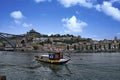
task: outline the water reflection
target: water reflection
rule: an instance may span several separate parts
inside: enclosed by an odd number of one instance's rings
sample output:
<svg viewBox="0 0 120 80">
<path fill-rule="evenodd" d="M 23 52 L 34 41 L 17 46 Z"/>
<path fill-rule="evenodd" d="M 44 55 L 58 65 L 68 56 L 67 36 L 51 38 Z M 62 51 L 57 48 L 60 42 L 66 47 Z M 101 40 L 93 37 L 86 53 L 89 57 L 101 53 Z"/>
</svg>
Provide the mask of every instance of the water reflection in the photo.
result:
<svg viewBox="0 0 120 80">
<path fill-rule="evenodd" d="M 70 73 L 70 69 L 69 69 L 67 64 L 59 65 L 46 63 L 37 61 L 38 64 L 42 66 L 41 67 L 47 68 L 51 70 L 52 70 L 52 72 L 56 73 L 63 70 L 64 69 L 69 71 Z"/>
</svg>

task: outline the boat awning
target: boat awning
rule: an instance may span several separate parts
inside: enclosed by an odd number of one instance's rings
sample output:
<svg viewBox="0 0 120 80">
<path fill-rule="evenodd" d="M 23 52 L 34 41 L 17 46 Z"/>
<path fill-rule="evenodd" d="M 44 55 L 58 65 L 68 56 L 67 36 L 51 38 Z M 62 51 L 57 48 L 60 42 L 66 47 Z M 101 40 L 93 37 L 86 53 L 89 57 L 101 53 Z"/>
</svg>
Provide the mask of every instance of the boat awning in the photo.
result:
<svg viewBox="0 0 120 80">
<path fill-rule="evenodd" d="M 41 55 L 41 57 L 47 57 L 48 59 L 49 55 Z"/>
</svg>

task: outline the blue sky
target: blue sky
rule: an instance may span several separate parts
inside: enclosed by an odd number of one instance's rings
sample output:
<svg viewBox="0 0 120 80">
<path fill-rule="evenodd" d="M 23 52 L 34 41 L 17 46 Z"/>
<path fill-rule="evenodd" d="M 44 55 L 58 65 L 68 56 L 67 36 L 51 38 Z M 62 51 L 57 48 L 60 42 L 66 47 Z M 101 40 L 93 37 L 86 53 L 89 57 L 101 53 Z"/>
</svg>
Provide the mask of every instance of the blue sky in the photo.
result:
<svg viewBox="0 0 120 80">
<path fill-rule="evenodd" d="M 116 36 L 119 38 L 120 38 L 120 0 L 0 0 L 0 32 L 15 34 L 23 34 L 32 29 L 33 29 L 43 34 L 66 34 L 81 35 L 82 37 L 89 38 L 98 39 L 96 40 L 103 39 L 113 39 L 115 35 Z"/>
</svg>

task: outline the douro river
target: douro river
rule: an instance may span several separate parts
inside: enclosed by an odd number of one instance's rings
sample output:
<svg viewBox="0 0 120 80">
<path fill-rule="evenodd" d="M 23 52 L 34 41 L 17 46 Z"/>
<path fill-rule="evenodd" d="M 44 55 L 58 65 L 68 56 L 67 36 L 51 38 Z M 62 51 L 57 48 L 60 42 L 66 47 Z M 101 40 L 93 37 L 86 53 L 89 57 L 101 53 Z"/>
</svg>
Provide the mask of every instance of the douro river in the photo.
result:
<svg viewBox="0 0 120 80">
<path fill-rule="evenodd" d="M 14 52 L 0 51 L 0 75 L 4 75 L 6 76 L 6 80 L 120 80 L 120 53 L 72 53 L 71 58 L 71 60 L 67 63 L 63 65 L 56 65 L 44 63 L 39 62 L 35 60 L 34 56 L 36 55 L 40 55 L 40 53 L 30 53 Z"/>
</svg>

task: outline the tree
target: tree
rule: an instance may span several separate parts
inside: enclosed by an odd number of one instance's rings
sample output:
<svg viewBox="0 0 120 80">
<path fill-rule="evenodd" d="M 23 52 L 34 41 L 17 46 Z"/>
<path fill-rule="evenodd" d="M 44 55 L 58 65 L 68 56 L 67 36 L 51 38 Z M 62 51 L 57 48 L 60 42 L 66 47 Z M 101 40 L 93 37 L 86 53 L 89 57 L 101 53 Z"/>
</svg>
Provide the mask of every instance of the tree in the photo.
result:
<svg viewBox="0 0 120 80">
<path fill-rule="evenodd" d="M 108 48 L 110 51 L 111 47 L 111 43 L 108 44 Z"/>
<path fill-rule="evenodd" d="M 93 50 L 93 47 L 91 43 L 90 48 L 90 50 Z"/>
<path fill-rule="evenodd" d="M 25 40 L 23 40 L 22 39 L 21 44 L 24 44 L 25 42 Z"/>
<path fill-rule="evenodd" d="M 86 50 L 88 50 L 88 45 L 86 45 Z"/>
<path fill-rule="evenodd" d="M 120 44 L 119 42 L 118 49 L 120 49 Z"/>
<path fill-rule="evenodd" d="M 95 50 L 97 50 L 97 44 L 95 44 Z"/>
<path fill-rule="evenodd" d="M 69 50 L 69 45 L 67 45 L 67 50 Z"/>
<path fill-rule="evenodd" d="M 40 42 L 39 44 L 43 46 L 44 46 L 44 42 Z"/>
<path fill-rule="evenodd" d="M 47 42 L 48 44 L 52 44 L 52 42 L 50 38 L 48 38 Z"/>
<path fill-rule="evenodd" d="M 37 45 L 33 45 L 33 49 L 35 50 L 38 50 L 39 48 L 39 46 Z"/>
<path fill-rule="evenodd" d="M 22 46 L 27 46 L 25 44 L 25 40 L 22 40 L 21 42 Z"/>
<path fill-rule="evenodd" d="M 77 46 L 75 44 L 74 46 L 74 50 L 77 50 Z"/>
</svg>

